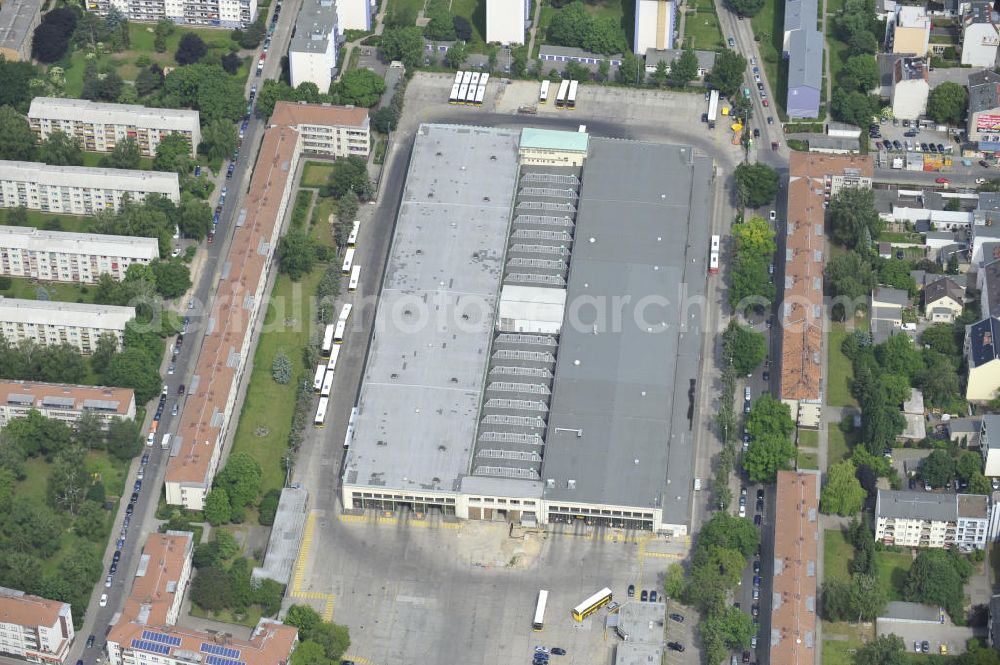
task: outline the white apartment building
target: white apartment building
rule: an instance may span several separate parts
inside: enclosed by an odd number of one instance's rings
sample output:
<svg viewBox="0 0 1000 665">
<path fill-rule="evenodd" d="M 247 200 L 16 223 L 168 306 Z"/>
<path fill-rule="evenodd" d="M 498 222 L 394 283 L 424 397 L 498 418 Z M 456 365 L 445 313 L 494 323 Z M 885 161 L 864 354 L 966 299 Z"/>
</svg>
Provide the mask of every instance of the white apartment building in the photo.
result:
<svg viewBox="0 0 1000 665">
<path fill-rule="evenodd" d="M 984 460 L 984 475 L 988 477 L 1000 477 L 1000 415 L 992 414 L 987 414 L 982 417 L 980 433 L 980 445 Z"/>
<path fill-rule="evenodd" d="M 883 490 L 879 490 L 876 505 L 875 539 L 889 545 L 942 548 L 955 546 L 965 549 L 984 549 L 991 537 L 989 533 L 993 507 L 989 496 L 979 495 Z"/>
<path fill-rule="evenodd" d="M 337 15 L 334 0 L 304 0 L 295 23 L 295 31 L 288 51 L 290 83 L 294 88 L 305 81 L 315 83 L 322 94 L 328 92 L 332 82 L 334 68 L 337 66 L 337 38 L 338 34 Z"/>
<path fill-rule="evenodd" d="M 360 30 L 369 31 L 373 30 L 372 18 L 375 2 L 371 0 L 336 0 L 336 10 L 339 30 L 341 35 L 346 30 Z"/>
<path fill-rule="evenodd" d="M 105 211 L 118 211 L 126 197 L 133 202 L 144 200 L 148 194 L 162 194 L 175 203 L 180 201 L 179 181 L 177 173 L 70 166 L 53 166 L 39 163 L 0 160 L 0 208 L 25 207 L 30 210 L 65 214 L 90 215 Z"/>
<path fill-rule="evenodd" d="M 976 67 L 985 67 L 992 68 L 996 65 L 998 49 L 1000 42 L 996 25 L 1000 17 L 993 8 L 993 3 L 988 0 L 974 0 L 964 5 L 966 9 L 962 19 L 963 23 L 962 55 L 961 64 Z"/>
<path fill-rule="evenodd" d="M 141 154 L 154 157 L 161 139 L 170 134 L 180 133 L 188 139 L 191 146 L 191 156 L 195 157 L 200 138 L 199 112 L 193 110 L 153 108 L 137 105 L 106 103 L 75 99 L 46 97 L 35 97 L 31 103 L 28 114 L 29 124 L 40 140 L 47 138 L 55 130 L 79 139 L 83 150 L 97 152 L 111 152 L 120 141 L 131 138 L 137 141 Z"/>
<path fill-rule="evenodd" d="M 505 45 L 516 45 L 525 43 L 525 30 L 529 18 L 530 0 L 486 0 L 486 42 L 498 42 Z"/>
<path fill-rule="evenodd" d="M 62 664 L 66 659 L 75 634 L 70 605 L 64 602 L 46 599 L 26 594 L 21 591 L 0 587 L 0 654 L 13 656 L 33 663 Z"/>
<path fill-rule="evenodd" d="M 103 419 L 106 424 L 115 419 L 134 419 L 136 411 L 134 390 L 126 388 L 104 387 L 17 381 L 0 381 L 0 428 L 4 427 L 13 419 L 26 417 L 31 410 L 37 410 L 45 417 L 73 424 L 85 413 L 94 414 Z"/>
<path fill-rule="evenodd" d="M 368 157 L 371 145 L 369 113 L 365 108 L 284 102 L 278 102 L 272 115 L 271 123 L 291 126 L 299 132 L 303 153 L 333 157 L 346 157 L 352 155 Z"/>
<path fill-rule="evenodd" d="M 145 0 L 141 2 L 125 0 L 86 0 L 85 5 L 87 10 L 104 16 L 113 7 L 131 21 L 155 22 L 165 18 L 179 24 L 224 28 L 239 28 L 254 22 L 257 14 L 257 0 Z"/>
<path fill-rule="evenodd" d="M 54 345 L 67 343 L 76 347 L 84 354 L 90 354 L 95 350 L 98 339 L 108 332 L 116 337 L 120 347 L 123 342 L 123 334 L 126 324 L 137 315 L 134 307 L 128 307 L 14 299 L 0 296 L 0 331 L 9 342 L 16 343 L 23 339 L 30 339 L 41 345 Z"/>
<path fill-rule="evenodd" d="M 647 49 L 667 50 L 673 48 L 673 36 L 675 27 L 676 5 L 672 0 L 636 0 L 635 9 L 635 16 L 633 53 L 640 55 L 645 53 Z"/>
<path fill-rule="evenodd" d="M 129 266 L 133 264 L 146 265 L 159 258 L 159 242 L 154 238 L 46 231 L 30 227 L 0 226 L 0 275 L 29 278 L 44 281 L 55 281 L 79 283 L 96 283 L 102 274 L 107 274 L 116 280 L 122 280 Z"/>
</svg>

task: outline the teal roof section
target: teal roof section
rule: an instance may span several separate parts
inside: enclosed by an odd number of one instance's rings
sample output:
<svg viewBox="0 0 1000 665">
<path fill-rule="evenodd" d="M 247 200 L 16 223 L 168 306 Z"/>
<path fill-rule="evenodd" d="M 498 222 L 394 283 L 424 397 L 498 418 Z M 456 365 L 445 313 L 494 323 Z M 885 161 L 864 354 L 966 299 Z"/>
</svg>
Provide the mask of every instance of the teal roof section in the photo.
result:
<svg viewBox="0 0 1000 665">
<path fill-rule="evenodd" d="M 526 127 L 521 130 L 520 148 L 542 149 L 580 152 L 587 153 L 589 136 L 586 132 L 577 132 L 543 129 Z"/>
</svg>

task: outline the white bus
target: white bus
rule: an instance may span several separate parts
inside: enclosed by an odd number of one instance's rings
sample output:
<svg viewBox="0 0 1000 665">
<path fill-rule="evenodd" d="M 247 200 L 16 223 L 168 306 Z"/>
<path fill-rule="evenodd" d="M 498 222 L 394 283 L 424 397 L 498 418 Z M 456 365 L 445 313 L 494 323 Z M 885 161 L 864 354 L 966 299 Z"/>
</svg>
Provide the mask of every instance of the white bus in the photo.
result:
<svg viewBox="0 0 1000 665">
<path fill-rule="evenodd" d="M 457 71 L 455 77 L 454 84 L 460 85 L 462 81 L 463 76 L 463 72 L 461 71 Z"/>
<path fill-rule="evenodd" d="M 334 342 L 337 344 L 342 344 L 345 336 L 347 323 L 348 323 L 352 306 L 351 304 L 345 304 L 342 309 L 340 317 L 337 322 L 334 334 Z"/>
<path fill-rule="evenodd" d="M 472 79 L 472 71 L 466 71 L 462 73 L 462 79 L 461 83 L 466 86 L 468 86 Z"/>
<path fill-rule="evenodd" d="M 474 102 L 477 106 L 481 106 L 485 98 L 486 86 L 481 84 L 478 88 L 476 93 L 475 102 Z"/>
<path fill-rule="evenodd" d="M 539 100 L 539 104 L 546 104 L 548 99 L 550 81 L 546 80 L 543 80 L 540 85 Z"/>
<path fill-rule="evenodd" d="M 544 589 L 539 591 L 536 606 L 533 622 L 533 630 L 537 632 L 543 630 L 544 617 L 547 601 L 548 591 Z"/>
<path fill-rule="evenodd" d="M 329 397 L 331 393 L 335 374 L 332 370 L 326 370 L 323 381 L 320 393 L 321 397 Z"/>
<path fill-rule="evenodd" d="M 344 261 L 342 267 L 342 271 L 345 276 L 350 274 L 353 263 L 354 256 L 355 252 L 355 248 L 348 248 L 345 252 L 345 256 Z"/>
<path fill-rule="evenodd" d="M 458 103 L 459 96 L 459 92 L 461 85 L 458 83 L 453 84 L 449 98 L 449 103 L 454 104 Z"/>
<path fill-rule="evenodd" d="M 329 357 L 332 349 L 333 343 L 334 326 L 331 324 L 326 326 L 321 349 L 321 355 L 324 357 Z"/>
<path fill-rule="evenodd" d="M 719 252 L 720 248 L 720 235 L 711 235 L 711 252 Z"/>
<path fill-rule="evenodd" d="M 470 82 L 470 87 L 478 87 L 481 76 L 479 72 L 472 72 Z"/>
<path fill-rule="evenodd" d="M 488 82 L 490 77 L 490 73 L 484 73 L 480 75 L 479 85 L 482 86 L 486 86 Z"/>
<path fill-rule="evenodd" d="M 314 426 L 319 427 L 323 427 L 325 424 L 326 413 L 329 405 L 329 397 L 321 397 L 319 402 L 314 420 Z"/>
<path fill-rule="evenodd" d="M 719 100 L 719 90 L 711 90 L 707 118 L 710 128 L 714 128 L 714 125 L 717 119 Z"/>
<path fill-rule="evenodd" d="M 361 266 L 355 264 L 352 268 L 351 274 L 349 282 L 349 291 L 356 291 L 359 284 Z"/>
<path fill-rule="evenodd" d="M 345 450 L 348 448 L 353 437 L 356 419 L 358 411 L 358 407 L 353 407 L 351 412 L 343 446 Z"/>
<path fill-rule="evenodd" d="M 608 588 L 604 588 L 588 598 L 572 610 L 572 616 L 576 621 L 581 622 L 586 618 L 597 611 L 612 601 L 612 591 Z"/>
<path fill-rule="evenodd" d="M 717 274 L 719 271 L 719 252 L 711 252 L 710 256 L 709 271 L 710 274 Z"/>
<path fill-rule="evenodd" d="M 472 83 L 468 88 L 466 100 L 466 104 L 475 104 L 476 95 L 478 90 L 478 84 Z"/>
<path fill-rule="evenodd" d="M 314 378 L 313 388 L 316 393 L 320 393 L 323 383 L 324 378 L 327 370 L 327 366 L 322 364 L 317 366 Z M 331 341 L 332 339 L 332 333 L 331 335 Z"/>
<path fill-rule="evenodd" d="M 569 80 L 562 80 L 557 93 L 555 102 L 556 108 L 565 108 L 566 100 L 569 88 Z"/>
<path fill-rule="evenodd" d="M 352 229 L 348 236 L 347 243 L 348 247 L 356 247 L 360 224 L 360 220 L 355 220 L 353 223 Z"/>
<path fill-rule="evenodd" d="M 579 82 L 576 80 L 571 80 L 566 100 L 566 108 L 571 109 L 575 109 L 578 87 Z"/>
<path fill-rule="evenodd" d="M 335 344 L 329 360 L 326 366 L 325 365 L 325 370 L 331 372 L 335 371 L 341 347 L 336 345 Z"/>
<path fill-rule="evenodd" d="M 468 91 L 468 84 L 464 83 L 459 87 L 456 103 L 461 104 L 465 103 Z"/>
</svg>

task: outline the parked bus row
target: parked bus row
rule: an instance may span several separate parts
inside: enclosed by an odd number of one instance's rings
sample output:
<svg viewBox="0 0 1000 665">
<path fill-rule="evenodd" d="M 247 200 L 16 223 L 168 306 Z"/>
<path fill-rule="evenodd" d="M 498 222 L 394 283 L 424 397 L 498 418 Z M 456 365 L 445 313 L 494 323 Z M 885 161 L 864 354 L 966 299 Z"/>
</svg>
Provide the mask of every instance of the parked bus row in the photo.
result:
<svg viewBox="0 0 1000 665">
<path fill-rule="evenodd" d="M 456 74 L 449 98 L 449 102 L 453 104 L 463 104 L 480 106 L 484 101 L 490 74 L 467 71 L 460 71 Z"/>
<path fill-rule="evenodd" d="M 563 80 L 560 83 L 555 100 L 555 108 L 560 109 L 571 110 L 575 109 L 579 82 L 576 80 Z M 549 81 L 542 81 L 539 94 L 539 103 L 543 104 L 547 103 L 549 92 Z"/>
<path fill-rule="evenodd" d="M 580 622 L 612 602 L 612 591 L 608 588 L 604 588 L 594 594 L 572 609 L 571 615 L 575 621 Z M 533 631 L 542 631 L 544 627 L 544 618 L 549 592 L 542 588 L 538 593 L 532 624 Z"/>
</svg>

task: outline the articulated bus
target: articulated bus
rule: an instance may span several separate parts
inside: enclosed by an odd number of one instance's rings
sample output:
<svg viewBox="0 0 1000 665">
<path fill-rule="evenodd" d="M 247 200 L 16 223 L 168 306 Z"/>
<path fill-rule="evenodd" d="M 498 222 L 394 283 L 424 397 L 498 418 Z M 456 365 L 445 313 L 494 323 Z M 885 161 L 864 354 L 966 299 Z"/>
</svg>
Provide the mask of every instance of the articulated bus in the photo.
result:
<svg viewBox="0 0 1000 665">
<path fill-rule="evenodd" d="M 355 220 L 353 223 L 352 229 L 348 236 L 347 243 L 347 247 L 356 247 L 360 224 L 360 220 Z"/>
<path fill-rule="evenodd" d="M 566 108 L 571 109 L 575 109 L 578 87 L 579 82 L 576 80 L 571 80 L 566 100 Z"/>
<path fill-rule="evenodd" d="M 344 449 L 348 448 L 353 437 L 356 419 L 358 412 L 358 407 L 353 407 L 350 415 L 346 434 L 343 445 Z"/>
<path fill-rule="evenodd" d="M 453 84 L 449 98 L 449 103 L 453 104 L 457 104 L 459 100 L 459 96 L 458 98 L 460 87 L 461 87 L 459 83 L 455 83 L 457 84 Z"/>
<path fill-rule="evenodd" d="M 330 355 L 333 343 L 334 326 L 331 324 L 326 326 L 321 349 L 321 355 L 327 359 Z"/>
<path fill-rule="evenodd" d="M 321 397 L 318 406 L 314 421 L 314 426 L 319 427 L 323 427 L 325 424 L 326 413 L 329 405 L 329 397 Z"/>
<path fill-rule="evenodd" d="M 539 104 L 546 104 L 548 99 L 550 81 L 547 80 L 543 80 L 540 85 L 539 100 Z"/>
<path fill-rule="evenodd" d="M 334 342 L 337 344 L 342 344 L 345 336 L 347 323 L 348 323 L 352 307 L 352 304 L 345 304 L 342 309 L 341 314 L 336 325 L 334 336 Z"/>
<path fill-rule="evenodd" d="M 560 109 L 565 108 L 566 100 L 569 88 L 569 80 L 563 80 L 560 84 L 556 97 L 556 103 L 555 101 L 556 108 Z"/>
<path fill-rule="evenodd" d="M 348 287 L 349 291 L 356 291 L 359 284 L 361 266 L 357 265 L 353 265 L 352 269 Z"/>
<path fill-rule="evenodd" d="M 313 388 L 316 393 L 320 393 L 323 383 L 324 378 L 327 370 L 327 366 L 323 365 L 317 365 L 316 371 L 314 379 Z"/>
<path fill-rule="evenodd" d="M 342 272 L 345 276 L 350 274 L 353 263 L 354 258 L 355 250 L 354 248 L 348 248 L 345 252 L 345 256 L 344 261 L 342 267 Z"/>
<path fill-rule="evenodd" d="M 572 610 L 572 615 L 575 620 L 580 622 L 612 601 L 612 591 L 608 588 L 604 588 L 593 595 Z"/>
<path fill-rule="evenodd" d="M 335 374 L 332 370 L 326 370 L 325 373 L 323 382 L 320 393 L 322 397 L 329 397 L 331 393 Z"/>
<path fill-rule="evenodd" d="M 544 589 L 539 591 L 536 606 L 533 622 L 533 630 L 537 632 L 543 630 L 544 617 L 547 601 L 548 591 Z"/>
<path fill-rule="evenodd" d="M 325 367 L 326 371 L 331 372 L 335 371 L 341 347 L 336 345 L 334 345 L 329 361 Z"/>
</svg>

